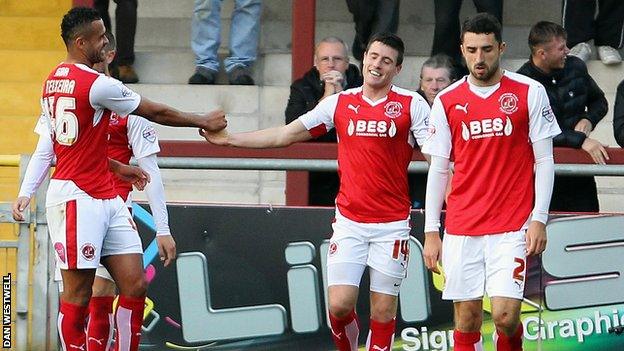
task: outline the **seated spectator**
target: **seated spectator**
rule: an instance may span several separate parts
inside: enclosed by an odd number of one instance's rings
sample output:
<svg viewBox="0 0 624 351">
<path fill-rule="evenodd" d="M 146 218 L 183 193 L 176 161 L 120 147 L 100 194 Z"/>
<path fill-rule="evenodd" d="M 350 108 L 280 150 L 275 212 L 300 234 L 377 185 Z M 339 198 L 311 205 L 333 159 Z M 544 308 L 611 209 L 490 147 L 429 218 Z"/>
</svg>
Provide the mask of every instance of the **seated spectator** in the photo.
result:
<svg viewBox="0 0 624 351">
<path fill-rule="evenodd" d="M 462 76 L 468 74 L 468 71 L 464 64 L 460 50 L 460 11 L 463 0 L 433 0 L 434 4 L 435 25 L 433 43 L 431 53 L 432 57 L 440 53 L 445 54 L 452 58 L 458 72 L 457 76 Z M 472 0 L 478 12 L 486 12 L 496 17 L 502 26 L 503 0 Z"/>
<path fill-rule="evenodd" d="M 140 80 L 133 67 L 135 58 L 134 45 L 137 21 L 137 0 L 115 0 L 116 5 L 115 16 L 116 27 L 115 31 L 117 39 L 117 54 L 111 65 L 111 75 L 124 83 L 136 83 Z M 107 31 L 112 33 L 111 22 L 109 14 L 109 0 L 94 0 L 94 8 L 97 9 L 104 22 Z"/>
<path fill-rule="evenodd" d="M 563 8 L 563 24 L 568 34 L 567 44 L 571 48 L 570 55 L 576 56 L 586 61 L 591 57 L 592 51 L 588 42 L 593 38 L 597 51 L 598 57 L 605 65 L 617 64 L 623 61 L 617 49 L 621 48 L 623 43 L 622 30 L 624 23 L 624 0 L 565 0 Z M 595 17 L 597 3 L 599 3 L 597 16 Z"/>
<path fill-rule="evenodd" d="M 562 132 L 552 140 L 554 145 L 582 149 L 588 153 L 596 164 L 605 164 L 609 157 L 603 145 L 598 141 L 589 137 L 591 132 L 606 114 L 608 109 L 607 101 L 603 92 L 589 74 L 585 63 L 576 56 L 568 56 L 569 50 L 566 45 L 567 33 L 563 27 L 555 23 L 543 21 L 532 26 L 529 36 L 529 44 L 531 51 L 531 58 L 517 71 L 538 81 L 545 87 L 552 108 Z M 550 210 L 555 211 L 588 212 L 599 212 L 599 206 L 595 181 L 593 176 L 556 176 Z M 551 114 L 544 111 L 544 117 Z"/>
<path fill-rule="evenodd" d="M 624 147 L 624 80 L 618 84 L 615 102 L 613 122 L 614 132 L 614 136 L 617 143 L 622 147 Z"/>
<path fill-rule="evenodd" d="M 254 81 L 251 75 L 251 67 L 256 61 L 260 30 L 260 20 L 262 5 L 261 0 L 235 0 L 235 7 L 233 11 L 230 27 L 229 46 L 229 55 L 224 61 L 224 66 L 230 85 L 253 85 Z M 191 46 L 195 56 L 196 71 L 189 79 L 188 84 L 214 84 L 219 70 L 219 63 L 217 54 L 221 40 L 221 10 L 222 0 L 207 0 L 203 1 L 195 1 L 195 5 L 191 25 Z"/>
<path fill-rule="evenodd" d="M 353 19 L 355 26 L 355 35 L 352 48 L 353 55 L 355 59 L 361 62 L 363 58 L 363 54 L 370 39 L 374 34 L 386 32 L 396 34 L 397 32 L 399 20 L 399 8 L 400 0 L 346 0 L 349 12 L 353 15 Z"/>
<path fill-rule="evenodd" d="M 454 64 L 452 60 L 449 56 L 442 54 L 437 54 L 427 59 L 422 66 L 420 76 L 420 84 L 418 93 L 426 99 L 430 106 L 431 106 L 436 95 L 442 90 L 451 84 L 455 79 L 453 74 Z"/>
<path fill-rule="evenodd" d="M 344 41 L 336 37 L 328 37 L 321 40 L 315 49 L 314 66 L 301 78 L 292 83 L 288 102 L 285 112 L 287 124 L 314 108 L 324 98 L 346 89 L 362 86 L 363 81 L 357 66 L 349 63 L 348 49 Z M 309 205 L 316 205 L 333 206 L 339 185 L 339 179 L 336 172 L 309 172 Z M 323 136 L 312 141 L 318 142 L 336 142 L 335 130 L 333 129 Z"/>
</svg>

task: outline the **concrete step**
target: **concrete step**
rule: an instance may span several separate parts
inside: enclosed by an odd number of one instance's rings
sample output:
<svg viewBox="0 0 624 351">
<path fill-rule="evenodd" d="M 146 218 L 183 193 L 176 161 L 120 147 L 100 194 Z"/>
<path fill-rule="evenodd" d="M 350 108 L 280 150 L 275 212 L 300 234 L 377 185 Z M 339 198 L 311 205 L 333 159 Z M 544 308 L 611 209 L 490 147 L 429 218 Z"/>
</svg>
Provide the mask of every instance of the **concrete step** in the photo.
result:
<svg viewBox="0 0 624 351">
<path fill-rule="evenodd" d="M 66 52 L 58 50 L 0 50 L 0 65 L 3 69 L 3 74 L 1 80 L 4 82 L 42 82 L 47 77 L 52 69 L 66 57 Z"/>
<path fill-rule="evenodd" d="M 57 17 L 60 19 L 71 7 L 71 0 L 53 0 L 39 1 L 9 0 L 4 0 L 0 2 L 0 16 L 44 16 Z"/>
<path fill-rule="evenodd" d="M 539 19 L 557 22 L 561 21 L 561 3 L 555 1 L 525 0 L 527 1 L 505 3 L 502 23 L 512 25 L 532 25 L 539 14 Z M 191 18 L 193 10 L 193 0 L 180 0 L 173 2 L 166 0 L 138 0 L 138 17 L 160 18 L 164 17 Z M 434 3 L 427 1 L 405 1 L 400 3 L 400 13 L 399 18 L 400 24 L 417 22 L 431 24 L 435 23 L 434 12 Z M 345 1 L 317 0 L 315 9 L 317 21 L 340 21 L 351 22 L 352 18 Z M 263 9 L 262 18 L 266 21 L 278 20 L 283 21 L 290 21 L 292 17 L 292 2 L 288 0 L 272 0 L 263 2 Z M 476 14 L 476 10 L 472 2 L 464 2 L 460 14 L 460 19 Z M 234 0 L 223 1 L 221 13 L 222 18 L 231 18 L 231 13 L 234 7 Z M 114 17 L 114 6 L 111 4 L 110 14 Z"/>
<path fill-rule="evenodd" d="M 2 17 L 0 21 L 0 32 L 3 36 L 0 36 L 0 50 L 65 50 L 64 45 L 60 36 L 60 17 Z"/>
</svg>

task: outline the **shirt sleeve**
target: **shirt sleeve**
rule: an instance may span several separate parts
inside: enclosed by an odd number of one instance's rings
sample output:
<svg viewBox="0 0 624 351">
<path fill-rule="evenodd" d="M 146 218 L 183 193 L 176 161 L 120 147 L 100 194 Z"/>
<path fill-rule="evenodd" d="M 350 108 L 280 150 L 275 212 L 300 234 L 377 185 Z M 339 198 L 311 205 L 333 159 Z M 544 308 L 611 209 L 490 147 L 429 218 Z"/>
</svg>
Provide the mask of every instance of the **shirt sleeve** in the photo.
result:
<svg viewBox="0 0 624 351">
<path fill-rule="evenodd" d="M 433 156 L 438 156 L 449 159 L 450 157 L 452 147 L 450 126 L 449 126 L 447 117 L 442 103 L 438 96 L 436 97 L 432 106 L 429 121 L 429 134 L 420 150 L 424 153 Z"/>
<path fill-rule="evenodd" d="M 44 114 L 42 114 L 39 118 L 37 124 L 35 125 L 34 132 L 39 135 L 41 136 L 46 135 L 51 136 L 51 121 L 49 117 Z"/>
<path fill-rule="evenodd" d="M 54 157 L 53 145 L 50 134 L 44 132 L 40 136 L 35 150 L 27 166 L 18 196 L 31 198 L 32 196 L 37 190 L 47 175 Z"/>
<path fill-rule="evenodd" d="M 89 94 L 90 104 L 96 109 L 107 109 L 115 112 L 120 116 L 127 116 L 137 108 L 141 99 L 140 95 L 128 88 L 121 82 L 113 78 L 101 75 L 94 81 Z"/>
<path fill-rule="evenodd" d="M 135 158 L 140 158 L 159 153 L 160 151 L 157 133 L 151 122 L 139 116 L 133 115 L 128 116 L 127 128 L 128 140 Z"/>
<path fill-rule="evenodd" d="M 440 227 L 440 216 L 444 201 L 449 175 L 449 166 L 450 162 L 448 158 L 436 156 L 432 156 L 427 178 L 425 206 L 425 224 L 424 229 L 425 233 L 429 232 L 438 231 Z"/>
<path fill-rule="evenodd" d="M 561 130 L 558 125 L 550 104 L 545 88 L 540 83 L 530 84 L 528 95 L 529 123 L 529 137 L 532 143 L 534 143 L 540 140 L 553 137 L 561 133 Z"/>
<path fill-rule="evenodd" d="M 541 222 L 545 224 L 547 223 L 549 208 L 553 190 L 554 178 L 554 168 L 553 145 L 551 137 L 537 141 L 532 144 L 535 160 L 535 182 L 534 186 L 535 194 L 535 202 L 532 214 L 532 220 Z"/>
<path fill-rule="evenodd" d="M 431 110 L 427 102 L 419 95 L 415 94 L 414 98 L 412 100 L 410 108 L 411 121 L 411 125 L 410 129 L 419 146 L 422 146 L 426 140 L 429 136 L 429 117 Z"/>
<path fill-rule="evenodd" d="M 168 223 L 168 213 L 164 193 L 164 187 L 162 182 L 162 178 L 160 170 L 157 164 L 157 158 L 155 154 L 153 154 L 146 157 L 137 158 L 138 165 L 150 175 L 151 180 L 147 185 L 145 189 L 148 200 L 154 219 L 156 226 L 156 235 L 171 235 Z"/>
<path fill-rule="evenodd" d="M 336 110 L 339 94 L 334 94 L 320 101 L 315 108 L 302 115 L 298 118 L 314 138 L 318 137 L 326 133 L 334 127 L 334 115 Z"/>
</svg>

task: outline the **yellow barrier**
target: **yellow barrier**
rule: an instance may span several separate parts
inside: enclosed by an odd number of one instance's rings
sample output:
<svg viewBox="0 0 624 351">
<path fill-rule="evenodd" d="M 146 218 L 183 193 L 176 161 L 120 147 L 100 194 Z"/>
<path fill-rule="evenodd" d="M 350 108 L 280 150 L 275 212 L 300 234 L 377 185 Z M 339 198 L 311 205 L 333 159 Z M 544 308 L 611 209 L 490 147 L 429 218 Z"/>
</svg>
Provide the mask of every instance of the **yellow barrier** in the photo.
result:
<svg viewBox="0 0 624 351">
<path fill-rule="evenodd" d="M 0 166 L 2 166 L 19 167 L 20 163 L 21 156 L 19 155 L 0 155 Z"/>
</svg>

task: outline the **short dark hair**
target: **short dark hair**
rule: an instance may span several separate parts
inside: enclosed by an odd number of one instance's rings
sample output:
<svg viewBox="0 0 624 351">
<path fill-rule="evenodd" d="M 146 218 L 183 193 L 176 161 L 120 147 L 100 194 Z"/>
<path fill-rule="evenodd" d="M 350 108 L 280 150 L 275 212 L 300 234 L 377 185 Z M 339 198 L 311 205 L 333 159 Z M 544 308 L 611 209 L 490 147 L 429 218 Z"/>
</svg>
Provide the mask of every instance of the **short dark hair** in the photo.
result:
<svg viewBox="0 0 624 351">
<path fill-rule="evenodd" d="M 108 39 L 108 43 L 104 48 L 105 51 L 108 52 L 116 50 L 116 40 L 114 35 L 110 31 L 106 31 L 105 34 L 106 38 Z"/>
<path fill-rule="evenodd" d="M 367 53 L 371 45 L 375 42 L 379 42 L 392 48 L 398 51 L 397 62 L 397 66 L 402 64 L 405 48 L 402 39 L 395 34 L 387 32 L 382 33 L 378 33 L 372 36 L 369 41 L 366 48 Z"/>
<path fill-rule="evenodd" d="M 553 22 L 545 21 L 541 21 L 534 24 L 530 30 L 528 40 L 528 44 L 533 54 L 536 51 L 538 46 L 545 44 L 556 38 L 560 38 L 567 39 L 567 33 L 565 29 L 560 25 Z"/>
<path fill-rule="evenodd" d="M 98 11 L 92 8 L 84 7 L 74 7 L 64 15 L 61 25 L 61 35 L 64 42 L 67 45 L 79 35 L 84 33 L 85 30 L 89 29 L 88 27 L 93 21 L 100 20 L 101 16 Z"/>
<path fill-rule="evenodd" d="M 461 40 L 463 44 L 464 35 L 468 32 L 478 34 L 488 34 L 493 33 L 498 43 L 502 43 L 502 30 L 500 21 L 494 16 L 488 13 L 482 12 L 464 21 L 462 28 L 461 35 Z"/>
</svg>

